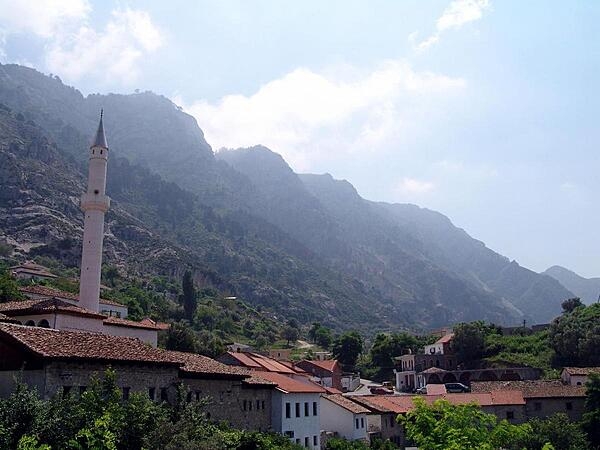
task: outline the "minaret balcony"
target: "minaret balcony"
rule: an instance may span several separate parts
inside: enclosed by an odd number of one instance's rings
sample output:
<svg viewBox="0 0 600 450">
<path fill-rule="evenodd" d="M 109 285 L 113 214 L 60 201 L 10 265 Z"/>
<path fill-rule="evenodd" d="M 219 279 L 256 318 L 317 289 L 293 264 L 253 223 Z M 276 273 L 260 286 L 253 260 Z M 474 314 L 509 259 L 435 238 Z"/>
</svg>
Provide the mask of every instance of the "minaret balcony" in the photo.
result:
<svg viewBox="0 0 600 450">
<path fill-rule="evenodd" d="M 89 210 L 96 210 L 100 211 L 105 212 L 109 209 L 110 205 L 110 197 L 100 194 L 86 193 L 82 195 L 80 203 L 81 208 L 86 211 Z"/>
</svg>

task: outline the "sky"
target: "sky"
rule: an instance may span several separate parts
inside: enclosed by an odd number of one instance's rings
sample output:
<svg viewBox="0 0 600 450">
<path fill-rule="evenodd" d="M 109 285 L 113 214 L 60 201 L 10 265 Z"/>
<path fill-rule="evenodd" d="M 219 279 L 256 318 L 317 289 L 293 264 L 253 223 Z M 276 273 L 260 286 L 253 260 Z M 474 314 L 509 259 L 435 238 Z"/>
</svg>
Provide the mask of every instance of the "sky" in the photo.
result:
<svg viewBox="0 0 600 450">
<path fill-rule="evenodd" d="M 442 212 L 460 227 L 496 251 L 538 272 L 558 263 L 587 277 L 600 275 L 600 211 L 596 195 L 600 190 L 600 76 L 600 1 L 445 0 L 297 1 L 259 0 L 182 1 L 0 0 L 0 61 L 24 64 L 55 75 L 85 93 L 152 91 L 167 96 L 195 117 L 214 150 L 262 144 L 281 154 L 296 172 L 328 173 L 351 182 L 365 199 L 410 203 Z"/>
</svg>

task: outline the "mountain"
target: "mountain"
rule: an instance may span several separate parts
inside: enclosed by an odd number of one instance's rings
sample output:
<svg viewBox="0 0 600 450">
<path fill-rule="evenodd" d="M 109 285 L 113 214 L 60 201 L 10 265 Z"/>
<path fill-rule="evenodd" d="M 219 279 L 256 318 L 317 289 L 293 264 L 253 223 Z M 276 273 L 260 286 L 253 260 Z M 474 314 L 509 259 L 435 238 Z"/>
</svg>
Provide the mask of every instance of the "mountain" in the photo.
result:
<svg viewBox="0 0 600 450">
<path fill-rule="evenodd" d="M 99 109 L 103 106 L 111 156 L 108 168 L 108 193 L 115 201 L 107 217 L 106 262 L 122 266 L 136 276 L 178 276 L 189 266 L 200 284 L 226 289 L 281 318 L 295 318 L 304 323 L 319 321 L 337 329 L 357 328 L 363 331 L 431 328 L 459 321 L 482 319 L 505 324 L 516 323 L 525 318 L 533 322 L 547 321 L 560 311 L 561 300 L 573 295 L 553 279 L 530 271 L 486 248 L 440 214 L 413 206 L 370 202 L 361 198 L 351 184 L 325 175 L 297 175 L 280 156 L 264 147 L 224 151 L 214 155 L 195 120 L 167 99 L 149 92 L 126 95 L 85 95 L 55 78 L 18 65 L 0 65 L 0 94 L 2 130 L 0 145 L 0 180 L 7 191 L 2 193 L 0 233 L 24 257 L 39 254 L 51 255 L 75 267 L 81 235 L 81 214 L 76 205 L 85 180 L 88 137 L 96 127 Z"/>
<path fill-rule="evenodd" d="M 582 300 L 585 304 L 591 304 L 598 301 L 600 294 L 600 277 L 589 278 L 585 278 L 572 271 L 560 266 L 555 265 L 546 270 L 544 274 L 549 276 L 559 281 L 564 286 Z"/>
</svg>

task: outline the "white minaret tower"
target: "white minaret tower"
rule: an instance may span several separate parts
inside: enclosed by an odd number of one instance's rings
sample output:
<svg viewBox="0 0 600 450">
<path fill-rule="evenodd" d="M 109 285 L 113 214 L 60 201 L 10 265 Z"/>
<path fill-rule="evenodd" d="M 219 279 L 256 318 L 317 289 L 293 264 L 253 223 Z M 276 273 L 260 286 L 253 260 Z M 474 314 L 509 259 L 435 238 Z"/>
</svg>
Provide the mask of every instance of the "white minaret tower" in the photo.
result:
<svg viewBox="0 0 600 450">
<path fill-rule="evenodd" d="M 95 311 L 99 311 L 99 302 L 102 258 L 104 227 L 104 217 L 110 205 L 110 198 L 105 194 L 108 152 L 108 148 L 103 125 L 103 111 L 101 111 L 99 126 L 89 151 L 89 171 L 87 192 L 82 195 L 80 205 L 85 214 L 84 223 L 83 244 L 81 265 L 79 306 Z"/>
</svg>

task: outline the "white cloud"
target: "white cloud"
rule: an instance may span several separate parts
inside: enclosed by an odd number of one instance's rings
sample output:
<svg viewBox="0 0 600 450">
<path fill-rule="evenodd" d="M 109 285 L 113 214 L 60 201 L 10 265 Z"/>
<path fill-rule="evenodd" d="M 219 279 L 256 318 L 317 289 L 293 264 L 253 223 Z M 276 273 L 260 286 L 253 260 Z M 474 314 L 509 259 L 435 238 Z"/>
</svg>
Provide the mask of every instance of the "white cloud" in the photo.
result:
<svg viewBox="0 0 600 450">
<path fill-rule="evenodd" d="M 409 195 L 419 195 L 426 194 L 434 190 L 436 186 L 433 182 L 420 180 L 413 178 L 405 178 L 400 181 L 397 188 L 400 194 Z"/>
<path fill-rule="evenodd" d="M 98 30 L 84 23 L 75 33 L 57 38 L 49 47 L 46 57 L 47 65 L 50 70 L 60 74 L 70 80 L 77 80 L 88 74 L 96 72 L 106 79 L 116 77 L 127 83 L 136 79 L 138 75 L 138 64 L 144 55 L 159 48 L 163 42 L 162 34 L 154 24 L 147 12 L 128 9 L 112 11 L 111 17 L 104 30 Z"/>
<path fill-rule="evenodd" d="M 413 33 L 408 37 L 413 44 L 416 50 L 422 51 L 427 49 L 438 42 L 441 36 L 446 30 L 459 29 L 465 24 L 471 22 L 476 21 L 481 19 L 485 10 L 491 6 L 489 0 L 453 0 L 436 21 L 436 30 L 432 35 L 417 44 L 416 41 L 417 34 Z"/>
<path fill-rule="evenodd" d="M 202 101 L 182 106 L 197 119 L 208 140 L 215 148 L 224 147 L 232 148 L 263 144 L 282 154 L 296 170 L 306 170 L 316 161 L 355 151 L 374 151 L 386 145 L 410 123 L 427 114 L 429 103 L 462 89 L 466 85 L 465 80 L 427 72 L 416 72 L 405 62 L 389 61 L 366 73 L 354 68 L 334 68 L 320 73 L 304 68 L 297 69 L 280 78 L 267 83 L 251 95 L 229 95 L 214 103 Z"/>
<path fill-rule="evenodd" d="M 37 36 L 44 40 L 45 58 L 46 68 L 51 71 L 70 81 L 75 81 L 85 76 L 90 76 L 104 81 L 116 77 L 119 81 L 130 82 L 136 79 L 139 71 L 138 67 L 143 57 L 159 48 L 164 40 L 162 33 L 156 26 L 147 12 L 128 8 L 113 10 L 107 23 L 103 27 L 90 23 L 91 4 L 86 0 L 0 0 L 0 37 L 6 38 L 9 34 L 29 33 Z M 1 47 L 0 54 L 4 54 Z"/>
</svg>

